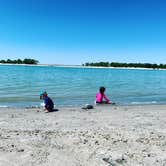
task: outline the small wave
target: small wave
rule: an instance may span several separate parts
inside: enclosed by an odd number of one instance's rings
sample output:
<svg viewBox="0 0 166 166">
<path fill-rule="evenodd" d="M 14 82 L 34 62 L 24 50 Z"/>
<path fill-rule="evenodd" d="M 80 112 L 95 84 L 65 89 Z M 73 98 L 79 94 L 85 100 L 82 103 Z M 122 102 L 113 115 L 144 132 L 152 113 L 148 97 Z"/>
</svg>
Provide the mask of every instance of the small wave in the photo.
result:
<svg viewBox="0 0 166 166">
<path fill-rule="evenodd" d="M 9 106 L 4 105 L 0 105 L 0 108 L 7 108 Z"/>
<path fill-rule="evenodd" d="M 143 104 L 157 104 L 157 101 L 153 101 L 149 102 L 131 102 L 132 105 Z"/>
<path fill-rule="evenodd" d="M 38 105 L 34 105 L 30 106 L 26 106 L 24 107 L 28 109 L 35 108 L 40 108 L 40 106 Z"/>
</svg>

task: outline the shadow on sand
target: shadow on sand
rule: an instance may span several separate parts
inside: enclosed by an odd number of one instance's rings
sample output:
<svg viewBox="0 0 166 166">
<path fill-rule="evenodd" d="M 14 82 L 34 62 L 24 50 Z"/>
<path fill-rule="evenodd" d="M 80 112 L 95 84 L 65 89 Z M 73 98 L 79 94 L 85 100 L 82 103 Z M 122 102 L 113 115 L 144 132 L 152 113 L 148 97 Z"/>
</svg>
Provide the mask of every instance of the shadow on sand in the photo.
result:
<svg viewBox="0 0 166 166">
<path fill-rule="evenodd" d="M 58 112 L 60 110 L 58 109 L 54 109 L 50 111 L 48 112 Z"/>
</svg>

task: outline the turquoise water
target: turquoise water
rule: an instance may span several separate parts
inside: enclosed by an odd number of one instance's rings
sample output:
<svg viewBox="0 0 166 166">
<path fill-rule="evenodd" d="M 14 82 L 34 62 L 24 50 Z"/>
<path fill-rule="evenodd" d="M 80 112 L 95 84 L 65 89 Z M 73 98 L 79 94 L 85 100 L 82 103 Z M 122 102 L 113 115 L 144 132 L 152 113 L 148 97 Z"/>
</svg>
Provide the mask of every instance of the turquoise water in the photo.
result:
<svg viewBox="0 0 166 166">
<path fill-rule="evenodd" d="M 46 90 L 57 106 L 78 106 L 83 105 L 88 103 L 93 105 L 96 93 L 98 90 L 99 86 L 105 86 L 107 96 L 113 101 L 119 104 L 143 104 L 160 103 L 158 104 L 166 103 L 166 70 L 137 70 L 121 69 L 87 68 L 75 68 L 43 66 L 9 66 L 0 65 L 0 106 L 12 106 L 16 107 L 35 106 L 39 106 L 42 101 L 38 99 L 41 90 Z"/>
</svg>

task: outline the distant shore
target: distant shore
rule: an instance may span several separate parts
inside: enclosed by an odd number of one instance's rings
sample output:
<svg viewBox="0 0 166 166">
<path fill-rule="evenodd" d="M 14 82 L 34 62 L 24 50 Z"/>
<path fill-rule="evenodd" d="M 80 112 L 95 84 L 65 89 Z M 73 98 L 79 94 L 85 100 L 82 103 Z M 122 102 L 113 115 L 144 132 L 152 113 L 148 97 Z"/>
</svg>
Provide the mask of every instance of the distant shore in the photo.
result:
<svg viewBox="0 0 166 166">
<path fill-rule="evenodd" d="M 141 105 L 137 106 L 97 106 L 93 109 L 89 110 L 83 110 L 80 108 L 74 107 L 58 108 L 59 111 L 45 114 L 42 110 L 35 108 L 28 109 L 8 108 L 0 108 L 0 122 L 1 126 L 0 135 L 0 166 L 16 166 L 20 165 L 29 166 L 29 165 L 42 166 L 47 165 L 52 166 L 56 165 L 61 166 L 71 165 L 74 166 L 81 165 L 85 166 L 87 165 L 94 166 L 98 165 L 102 166 L 111 165 L 121 165 L 125 166 L 138 165 L 148 165 L 152 166 L 161 165 L 166 165 L 166 150 L 165 146 L 166 140 L 166 125 L 165 121 L 166 113 L 166 105 Z"/>
<path fill-rule="evenodd" d="M 145 68 L 129 67 L 100 67 L 90 66 L 74 65 L 70 65 L 54 64 L 34 64 L 36 65 L 32 64 L 33 65 L 29 64 L 6 64 L 0 63 L 0 65 L 3 65 L 8 66 L 6 65 L 15 66 L 38 66 L 45 67 L 43 66 L 50 67 L 59 67 L 74 68 L 92 68 L 96 69 L 94 68 L 99 69 L 122 69 L 137 70 L 166 70 L 166 69 L 162 69 L 158 68 L 157 69 L 149 68 Z"/>
</svg>

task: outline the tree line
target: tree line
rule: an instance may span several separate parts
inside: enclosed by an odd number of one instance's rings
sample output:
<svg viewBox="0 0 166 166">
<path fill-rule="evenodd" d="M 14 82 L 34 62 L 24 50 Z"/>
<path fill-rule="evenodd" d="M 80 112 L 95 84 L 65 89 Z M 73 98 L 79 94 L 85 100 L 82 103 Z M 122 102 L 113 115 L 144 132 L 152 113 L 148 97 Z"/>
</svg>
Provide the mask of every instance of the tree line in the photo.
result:
<svg viewBox="0 0 166 166">
<path fill-rule="evenodd" d="M 20 59 L 13 60 L 9 59 L 5 60 L 0 60 L 0 63 L 7 64 L 37 64 L 40 62 L 38 60 L 32 59 L 28 59 L 26 58 L 22 60 Z"/>
<path fill-rule="evenodd" d="M 92 63 L 86 62 L 88 63 L 83 64 L 83 66 L 88 66 L 103 67 L 126 67 L 141 68 L 146 68 L 161 69 L 166 69 L 166 64 L 159 64 L 143 63 L 127 63 L 111 62 L 112 63 L 106 62 L 100 62 Z"/>
</svg>

